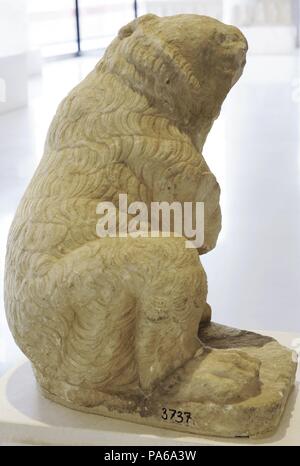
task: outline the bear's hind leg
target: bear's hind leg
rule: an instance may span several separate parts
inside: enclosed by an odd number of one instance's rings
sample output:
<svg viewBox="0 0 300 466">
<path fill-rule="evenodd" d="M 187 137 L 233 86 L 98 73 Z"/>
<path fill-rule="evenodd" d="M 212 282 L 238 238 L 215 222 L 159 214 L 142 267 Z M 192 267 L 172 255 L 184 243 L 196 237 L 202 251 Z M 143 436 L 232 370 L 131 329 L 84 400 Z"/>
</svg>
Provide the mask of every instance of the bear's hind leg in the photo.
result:
<svg viewBox="0 0 300 466">
<path fill-rule="evenodd" d="M 61 296 L 61 312 L 67 308 L 69 316 L 73 311 L 73 318 L 69 325 L 69 329 L 60 347 L 60 365 L 54 374 L 43 377 L 43 371 L 39 370 L 36 376 L 45 390 L 76 405 L 85 406 L 95 406 L 106 400 L 104 396 L 119 396 L 127 398 L 149 398 L 158 386 L 174 376 L 179 383 L 175 392 L 180 396 L 204 397 L 205 387 L 216 385 L 215 393 L 224 386 L 224 379 L 228 380 L 229 391 L 224 397 L 238 397 L 240 392 L 245 396 L 258 380 L 259 367 L 255 360 L 249 361 L 244 354 L 234 351 L 218 350 L 207 353 L 197 336 L 198 326 L 205 311 L 207 290 L 205 273 L 201 265 L 196 250 L 185 249 L 185 240 L 181 238 L 107 238 L 89 243 L 62 259 L 50 273 Z"/>
</svg>

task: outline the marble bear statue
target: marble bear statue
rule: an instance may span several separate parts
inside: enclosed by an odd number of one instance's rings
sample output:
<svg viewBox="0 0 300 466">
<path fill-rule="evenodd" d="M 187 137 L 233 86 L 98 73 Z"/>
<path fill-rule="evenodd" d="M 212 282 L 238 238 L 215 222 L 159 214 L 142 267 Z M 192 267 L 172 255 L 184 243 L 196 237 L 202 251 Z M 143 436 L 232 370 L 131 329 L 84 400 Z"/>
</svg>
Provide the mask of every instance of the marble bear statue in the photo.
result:
<svg viewBox="0 0 300 466">
<path fill-rule="evenodd" d="M 210 320 L 210 309 L 207 303 L 207 279 L 199 257 L 214 248 L 221 228 L 220 189 L 202 154 L 203 146 L 227 94 L 240 77 L 246 62 L 247 41 L 238 29 L 205 16 L 183 15 L 161 18 L 151 13 L 132 21 L 121 29 L 95 68 L 60 104 L 49 129 L 43 157 L 20 203 L 10 231 L 7 250 L 5 284 L 5 303 L 8 322 L 15 341 L 32 363 L 37 380 L 44 393 L 59 402 L 75 408 L 96 412 L 99 406 L 130 412 L 135 406 L 144 417 L 151 400 L 162 383 L 171 401 L 225 404 L 246 400 L 260 393 L 260 361 L 240 350 L 216 349 L 206 350 L 198 335 L 199 323 Z M 130 202 L 204 202 L 205 224 L 203 245 L 197 249 L 186 248 L 185 237 L 97 237 L 97 206 L 101 200 L 117 204 L 119 193 L 126 193 Z"/>
</svg>

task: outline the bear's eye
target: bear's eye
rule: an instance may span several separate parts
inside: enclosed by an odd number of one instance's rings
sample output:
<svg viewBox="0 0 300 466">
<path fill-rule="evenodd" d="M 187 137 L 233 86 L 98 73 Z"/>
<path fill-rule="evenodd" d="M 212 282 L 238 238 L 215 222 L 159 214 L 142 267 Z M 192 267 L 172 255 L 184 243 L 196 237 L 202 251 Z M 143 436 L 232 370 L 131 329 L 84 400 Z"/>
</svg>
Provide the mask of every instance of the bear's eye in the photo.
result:
<svg viewBox="0 0 300 466">
<path fill-rule="evenodd" d="M 223 33 L 217 33 L 215 37 L 216 37 L 216 40 L 218 44 L 223 44 L 226 40 L 227 38 L 225 34 Z"/>
</svg>

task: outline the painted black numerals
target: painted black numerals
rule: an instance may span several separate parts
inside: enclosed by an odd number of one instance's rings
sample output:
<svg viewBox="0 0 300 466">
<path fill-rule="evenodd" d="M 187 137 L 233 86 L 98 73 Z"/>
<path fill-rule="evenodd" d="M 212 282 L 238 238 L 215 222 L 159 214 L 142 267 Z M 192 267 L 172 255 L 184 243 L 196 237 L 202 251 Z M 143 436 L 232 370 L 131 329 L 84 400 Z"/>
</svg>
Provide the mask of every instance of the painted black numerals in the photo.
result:
<svg viewBox="0 0 300 466">
<path fill-rule="evenodd" d="M 175 422 L 179 424 L 183 423 L 188 424 L 192 417 L 190 412 L 183 412 L 179 410 L 172 409 L 163 407 L 162 409 L 162 413 L 161 418 L 165 421 L 171 421 Z"/>
</svg>

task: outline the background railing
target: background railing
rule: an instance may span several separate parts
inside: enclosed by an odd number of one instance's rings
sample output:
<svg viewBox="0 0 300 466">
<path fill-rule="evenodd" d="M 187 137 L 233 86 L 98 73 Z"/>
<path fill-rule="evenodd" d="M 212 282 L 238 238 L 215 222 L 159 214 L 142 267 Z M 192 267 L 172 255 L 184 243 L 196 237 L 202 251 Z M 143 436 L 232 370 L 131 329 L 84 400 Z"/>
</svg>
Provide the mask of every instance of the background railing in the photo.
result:
<svg viewBox="0 0 300 466">
<path fill-rule="evenodd" d="M 216 18 L 236 25 L 245 29 L 253 43 L 252 49 L 254 53 L 276 53 L 276 49 L 280 53 L 288 52 L 300 45 L 300 20 L 299 16 L 300 0 L 42 0 L 28 0 L 29 22 L 29 40 L 31 48 L 41 49 L 43 56 L 47 57 L 71 53 L 77 54 L 92 50 L 105 48 L 116 34 L 121 26 L 138 15 L 150 12 L 163 16 L 181 13 L 193 13 L 212 16 Z"/>
</svg>

